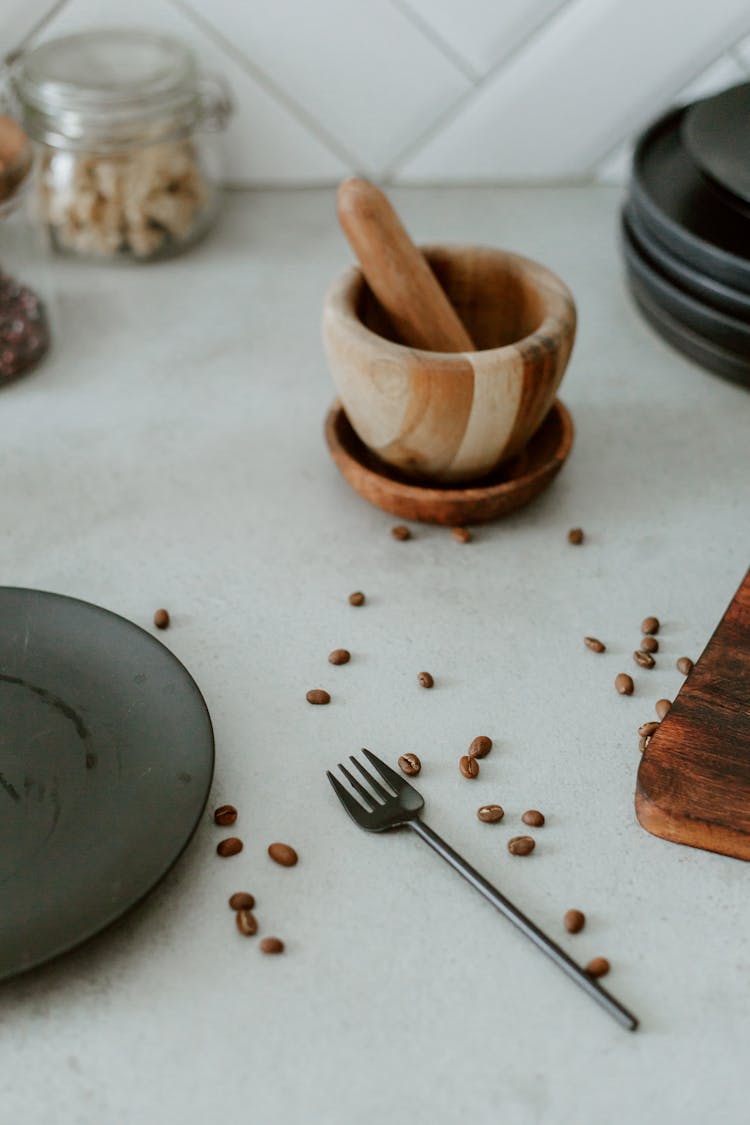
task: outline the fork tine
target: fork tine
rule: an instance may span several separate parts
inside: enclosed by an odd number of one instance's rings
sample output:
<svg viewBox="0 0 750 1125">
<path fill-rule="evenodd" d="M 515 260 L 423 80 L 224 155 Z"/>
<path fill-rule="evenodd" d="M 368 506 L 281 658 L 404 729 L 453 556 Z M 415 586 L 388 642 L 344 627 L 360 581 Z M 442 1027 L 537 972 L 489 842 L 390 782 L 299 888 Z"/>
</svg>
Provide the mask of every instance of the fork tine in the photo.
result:
<svg viewBox="0 0 750 1125">
<path fill-rule="evenodd" d="M 326 771 L 327 777 L 340 801 L 349 815 L 358 825 L 362 826 L 364 822 L 365 818 L 369 816 L 369 812 L 363 807 L 330 771 Z"/>
<path fill-rule="evenodd" d="M 338 767 L 354 789 L 367 802 L 371 809 L 374 809 L 378 803 L 373 796 L 352 774 L 341 762 Z"/>
<path fill-rule="evenodd" d="M 394 801 L 394 796 L 386 790 L 374 776 L 369 773 L 353 755 L 350 755 L 350 760 L 374 791 L 386 801 Z"/>
<path fill-rule="evenodd" d="M 363 747 L 363 753 L 388 784 L 398 793 L 405 788 L 413 788 L 405 779 L 369 750 Z"/>
</svg>

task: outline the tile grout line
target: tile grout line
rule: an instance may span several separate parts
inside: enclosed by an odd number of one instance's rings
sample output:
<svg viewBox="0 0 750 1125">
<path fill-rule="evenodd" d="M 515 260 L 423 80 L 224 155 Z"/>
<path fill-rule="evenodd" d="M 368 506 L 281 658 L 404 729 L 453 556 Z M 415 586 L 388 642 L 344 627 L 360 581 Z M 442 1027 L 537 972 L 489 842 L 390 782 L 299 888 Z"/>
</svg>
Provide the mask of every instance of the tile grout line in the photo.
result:
<svg viewBox="0 0 750 1125">
<path fill-rule="evenodd" d="M 474 85 L 481 81 L 482 74 L 473 67 L 430 23 L 415 10 L 407 0 L 389 0 L 390 5 L 396 10 L 438 50 L 442 53 L 445 59 L 450 62 Z"/>
<path fill-rule="evenodd" d="M 577 0 L 563 0 L 558 8 L 550 15 L 540 20 L 519 40 L 508 54 L 501 57 L 475 84 L 472 89 L 466 91 L 425 130 L 391 159 L 382 171 L 381 178 L 383 182 L 390 183 L 405 161 L 417 153 L 444 128 L 459 116 L 462 112 L 496 76 L 527 48 L 534 40 L 548 28 L 550 24 L 557 21 Z"/>
<path fill-rule="evenodd" d="M 289 113 L 295 120 L 316 137 L 326 148 L 352 171 L 362 167 L 363 161 L 348 149 L 269 75 L 248 56 L 228 40 L 208 21 L 184 0 L 168 0 L 168 2 L 184 15 L 209 39 L 220 49 L 231 58 L 256 81 L 258 85 Z"/>
<path fill-rule="evenodd" d="M 35 36 L 68 4 L 69 0 L 54 0 L 50 5 L 46 11 L 26 33 L 3 57 L 3 62 L 7 65 L 11 63 L 26 46 L 33 37 Z"/>
</svg>

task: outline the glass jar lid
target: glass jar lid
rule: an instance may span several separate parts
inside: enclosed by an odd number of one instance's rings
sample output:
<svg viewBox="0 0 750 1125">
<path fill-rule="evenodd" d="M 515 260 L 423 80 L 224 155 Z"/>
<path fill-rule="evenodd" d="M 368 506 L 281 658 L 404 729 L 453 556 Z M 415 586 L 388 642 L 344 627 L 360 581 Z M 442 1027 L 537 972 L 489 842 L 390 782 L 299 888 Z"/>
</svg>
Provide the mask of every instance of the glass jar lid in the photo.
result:
<svg viewBox="0 0 750 1125">
<path fill-rule="evenodd" d="M 140 29 L 101 29 L 51 40 L 23 53 L 12 63 L 12 83 L 23 114 L 24 126 L 31 137 L 54 147 L 105 150 L 123 148 L 140 141 L 148 143 L 183 134 L 211 116 L 192 51 L 174 39 Z M 212 108 L 213 117 L 219 116 L 215 104 Z"/>
</svg>

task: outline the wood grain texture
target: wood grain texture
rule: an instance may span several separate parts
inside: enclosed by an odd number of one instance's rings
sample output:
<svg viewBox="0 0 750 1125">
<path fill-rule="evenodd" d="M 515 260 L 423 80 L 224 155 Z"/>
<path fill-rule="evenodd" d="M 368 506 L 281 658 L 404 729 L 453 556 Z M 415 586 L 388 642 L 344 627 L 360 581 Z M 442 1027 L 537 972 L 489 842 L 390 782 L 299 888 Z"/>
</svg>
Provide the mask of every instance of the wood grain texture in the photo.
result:
<svg viewBox="0 0 750 1125">
<path fill-rule="evenodd" d="M 470 246 L 438 246 L 422 248 L 432 270 L 474 340 L 477 350 L 460 354 L 422 350 L 404 345 L 358 269 L 351 269 L 330 288 L 324 305 L 323 332 L 331 372 L 348 417 L 359 438 L 382 461 L 417 481 L 441 483 L 469 482 L 484 477 L 521 451 L 549 412 L 569 358 L 575 336 L 576 314 L 573 297 L 560 279 L 540 264 L 499 249 Z"/>
<path fill-rule="evenodd" d="M 340 404 L 334 405 L 326 420 L 326 438 L 331 455 L 347 483 L 370 503 L 403 519 L 453 526 L 483 523 L 503 517 L 528 504 L 549 486 L 569 456 L 573 444 L 574 432 L 572 418 L 559 399 L 523 451 L 490 477 L 469 487 L 453 486 L 424 486 L 416 484 L 376 458 L 358 438 Z"/>
<path fill-rule="evenodd" d="M 750 569 L 721 621 L 662 723 L 644 752 L 638 772 L 635 803 L 638 820 L 648 831 L 665 839 L 748 860 L 750 856 Z"/>
<path fill-rule="evenodd" d="M 399 217 L 383 192 L 364 179 L 351 176 L 340 185 L 337 195 L 337 212 L 340 223 L 358 260 L 367 284 L 387 315 L 398 338 L 406 345 L 434 352 L 462 352 L 475 350 L 474 343 L 421 252 L 411 240 Z"/>
</svg>

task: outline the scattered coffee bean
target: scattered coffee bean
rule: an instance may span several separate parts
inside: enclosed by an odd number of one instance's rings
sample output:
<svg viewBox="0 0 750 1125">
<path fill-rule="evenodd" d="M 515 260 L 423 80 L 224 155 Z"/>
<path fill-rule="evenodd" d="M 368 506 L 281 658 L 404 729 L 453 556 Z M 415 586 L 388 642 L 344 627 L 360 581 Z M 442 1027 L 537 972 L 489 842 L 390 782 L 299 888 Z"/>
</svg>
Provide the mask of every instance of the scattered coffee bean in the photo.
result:
<svg viewBox="0 0 750 1125">
<path fill-rule="evenodd" d="M 229 804 L 225 804 L 216 808 L 214 812 L 214 822 L 220 826 L 228 826 L 234 824 L 238 817 L 238 812 L 236 808 Z"/>
<path fill-rule="evenodd" d="M 470 542 L 472 539 L 472 535 L 468 528 L 461 526 L 452 528 L 452 536 L 456 541 L 464 544 Z"/>
<path fill-rule="evenodd" d="M 656 731 L 659 727 L 659 722 L 652 721 L 642 724 L 638 729 L 638 735 L 644 738 L 650 738 Z"/>
<path fill-rule="evenodd" d="M 394 539 L 401 541 L 407 540 L 411 538 L 411 532 L 409 528 L 403 525 L 396 525 L 391 530 L 391 534 Z"/>
<path fill-rule="evenodd" d="M 606 958 L 600 957 L 596 957 L 590 961 L 586 967 L 586 971 L 591 977 L 598 978 L 605 976 L 610 970 L 610 963 Z"/>
<path fill-rule="evenodd" d="M 659 720 L 663 720 L 671 708 L 671 701 L 665 698 L 657 701 L 655 705 L 655 710 Z"/>
<path fill-rule="evenodd" d="M 329 693 L 322 689 L 311 689 L 306 694 L 306 699 L 310 704 L 317 705 L 325 705 L 331 702 L 331 697 Z"/>
<path fill-rule="evenodd" d="M 339 648 L 334 650 L 329 654 L 328 659 L 329 663 L 336 665 L 344 665 L 350 661 L 351 655 L 349 651 L 343 648 Z"/>
<path fill-rule="evenodd" d="M 534 850 L 535 846 L 535 840 L 529 836 L 518 836 L 510 839 L 507 844 L 508 850 L 512 855 L 526 856 Z"/>
<path fill-rule="evenodd" d="M 160 629 L 166 629 L 170 623 L 170 615 L 166 609 L 160 608 L 155 611 L 153 621 L 155 626 Z"/>
<path fill-rule="evenodd" d="M 655 636 L 648 635 L 644 635 L 641 640 L 640 647 L 642 651 L 652 654 L 659 652 L 659 643 Z"/>
<path fill-rule="evenodd" d="M 622 695 L 632 695 L 634 691 L 634 683 L 631 676 L 625 673 L 619 673 L 616 677 L 614 683 L 617 692 Z"/>
<path fill-rule="evenodd" d="M 463 755 L 459 761 L 459 768 L 462 775 L 468 779 L 475 779 L 479 774 L 479 765 L 476 759 L 468 755 Z"/>
<path fill-rule="evenodd" d="M 531 809 L 523 813 L 521 819 L 527 825 L 533 827 L 542 827 L 545 823 L 545 817 L 540 811 Z"/>
<path fill-rule="evenodd" d="M 365 602 L 365 596 L 363 592 L 358 591 L 349 595 L 349 603 L 353 606 L 362 606 Z"/>
<path fill-rule="evenodd" d="M 429 689 L 434 686 L 434 677 L 428 672 L 422 671 L 417 675 L 418 683 L 422 688 Z"/>
<path fill-rule="evenodd" d="M 605 644 L 596 638 L 587 636 L 584 639 L 584 644 L 591 650 L 597 653 L 602 653 L 607 650 Z"/>
<path fill-rule="evenodd" d="M 257 933 L 258 925 L 257 921 L 251 910 L 242 908 L 238 910 L 235 917 L 237 929 L 244 936 L 252 936 Z"/>
<path fill-rule="evenodd" d="M 566 930 L 570 933 L 578 933 L 584 928 L 585 922 L 585 916 L 583 912 L 577 909 L 570 909 L 565 914 L 563 919 Z"/>
<path fill-rule="evenodd" d="M 267 850 L 270 857 L 277 863 L 286 867 L 291 867 L 297 864 L 298 860 L 298 855 L 294 848 L 284 843 L 272 843 Z"/>
<path fill-rule="evenodd" d="M 219 856 L 224 857 L 230 857 L 240 853 L 243 849 L 243 843 L 239 838 L 231 837 L 223 840 L 218 844 L 216 850 Z"/>
<path fill-rule="evenodd" d="M 477 811 L 477 816 L 480 821 L 487 823 L 496 823 L 503 819 L 504 813 L 503 809 L 500 805 L 494 804 L 481 806 Z"/>
<path fill-rule="evenodd" d="M 568 531 L 568 542 L 574 545 L 579 545 L 583 543 L 584 539 L 584 531 L 580 528 L 574 528 Z"/>
<path fill-rule="evenodd" d="M 421 770 L 421 762 L 419 758 L 416 754 L 410 752 L 402 755 L 398 759 L 398 764 L 403 773 L 408 776 L 417 776 Z"/>
<path fill-rule="evenodd" d="M 684 656 L 677 659 L 676 664 L 677 670 L 684 676 L 688 676 L 691 672 L 693 670 L 694 664 L 690 658 Z"/>
<path fill-rule="evenodd" d="M 475 758 L 483 758 L 489 754 L 493 744 L 491 739 L 487 736 L 476 736 L 469 745 L 468 752 L 469 756 Z"/>
<path fill-rule="evenodd" d="M 636 649 L 633 654 L 634 661 L 641 667 L 647 669 L 652 669 L 655 665 L 654 657 L 650 653 Z"/>
<path fill-rule="evenodd" d="M 279 939 L 275 937 L 266 937 L 261 940 L 259 944 L 260 951 L 266 954 L 281 954 L 284 950 L 284 943 Z"/>
<path fill-rule="evenodd" d="M 252 910 L 255 904 L 255 900 L 252 894 L 245 892 L 235 892 L 228 900 L 230 908 L 235 911 L 240 910 Z"/>
<path fill-rule="evenodd" d="M 653 635 L 659 633 L 660 624 L 659 620 L 654 616 L 648 616 L 641 622 L 641 632 L 645 635 Z"/>
</svg>

